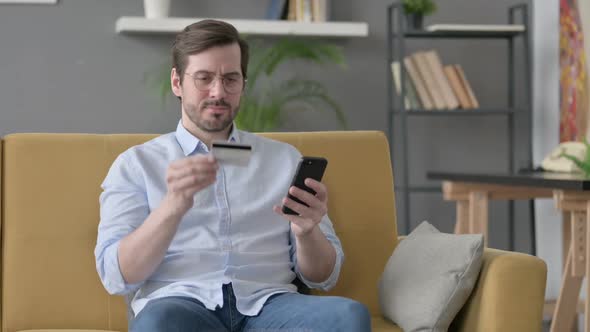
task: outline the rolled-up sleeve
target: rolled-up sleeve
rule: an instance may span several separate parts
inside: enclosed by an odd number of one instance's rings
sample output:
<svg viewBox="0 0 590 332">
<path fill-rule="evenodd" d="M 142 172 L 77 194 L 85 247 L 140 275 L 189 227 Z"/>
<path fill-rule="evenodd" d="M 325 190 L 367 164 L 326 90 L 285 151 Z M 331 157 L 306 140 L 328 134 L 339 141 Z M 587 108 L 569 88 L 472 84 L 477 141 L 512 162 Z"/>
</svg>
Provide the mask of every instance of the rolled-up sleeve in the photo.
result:
<svg viewBox="0 0 590 332">
<path fill-rule="evenodd" d="M 305 278 L 299 269 L 297 262 L 296 247 L 296 241 L 293 232 L 290 232 L 291 249 L 290 253 L 297 277 L 306 285 L 311 288 L 320 289 L 325 291 L 329 290 L 335 286 L 338 280 L 342 264 L 344 260 L 344 255 L 341 243 L 334 230 L 332 223 L 327 215 L 324 216 L 319 225 L 320 229 L 334 248 L 336 253 L 336 259 L 334 267 L 329 277 L 322 282 L 313 282 Z"/>
<path fill-rule="evenodd" d="M 136 290 L 142 283 L 130 284 L 125 282 L 121 272 L 118 260 L 118 250 L 121 239 L 128 235 L 141 225 L 150 213 L 144 181 L 135 168 L 131 160 L 122 154 L 115 160 L 102 184 L 103 191 L 100 196 L 100 220 L 98 231 L 97 243 L 95 249 L 96 268 L 102 283 L 107 291 L 111 294 L 126 294 Z"/>
</svg>

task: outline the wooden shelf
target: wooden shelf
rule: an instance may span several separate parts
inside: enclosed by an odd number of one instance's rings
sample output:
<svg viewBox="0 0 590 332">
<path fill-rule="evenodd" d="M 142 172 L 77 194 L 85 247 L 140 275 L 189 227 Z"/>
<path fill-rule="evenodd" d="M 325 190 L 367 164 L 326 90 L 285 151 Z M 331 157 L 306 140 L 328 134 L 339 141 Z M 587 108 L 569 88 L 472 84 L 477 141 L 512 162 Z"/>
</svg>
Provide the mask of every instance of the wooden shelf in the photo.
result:
<svg viewBox="0 0 590 332">
<path fill-rule="evenodd" d="M 248 35 L 272 35 L 283 36 L 288 35 L 297 36 L 320 37 L 368 37 L 368 24 L 364 22 L 301 22 L 265 20 L 223 19 L 221 19 L 235 26 L 239 32 Z M 116 32 L 127 34 L 172 34 L 180 32 L 183 28 L 190 24 L 205 19 L 203 18 L 184 18 L 174 17 L 158 19 L 148 19 L 144 17 L 133 17 L 125 16 L 119 18 L 116 23 Z"/>
<path fill-rule="evenodd" d="M 504 39 L 511 38 L 519 36 L 525 34 L 526 31 L 431 31 L 408 31 L 404 33 L 404 37 L 411 38 L 434 39 Z M 397 37 L 397 33 L 395 36 Z"/>
<path fill-rule="evenodd" d="M 435 110 L 413 109 L 402 111 L 404 112 L 394 109 L 392 112 L 396 114 L 404 113 L 411 116 L 470 116 L 493 115 L 508 115 L 513 114 L 517 112 L 522 112 L 523 110 L 507 108 L 508 109 L 502 109 L 465 109 L 443 110 Z"/>
</svg>

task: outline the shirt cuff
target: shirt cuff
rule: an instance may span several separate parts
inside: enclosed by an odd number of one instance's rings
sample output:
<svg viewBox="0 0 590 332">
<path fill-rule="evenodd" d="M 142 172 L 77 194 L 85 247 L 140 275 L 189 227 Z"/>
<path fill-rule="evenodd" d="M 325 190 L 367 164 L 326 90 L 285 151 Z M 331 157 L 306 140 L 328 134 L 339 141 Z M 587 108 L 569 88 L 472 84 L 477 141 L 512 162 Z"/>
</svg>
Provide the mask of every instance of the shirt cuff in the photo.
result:
<svg viewBox="0 0 590 332">
<path fill-rule="evenodd" d="M 336 261 L 333 269 L 329 277 L 325 281 L 321 282 L 314 282 L 309 280 L 305 278 L 299 269 L 297 263 L 295 269 L 299 279 L 310 288 L 319 289 L 326 291 L 330 290 L 336 285 L 340 272 L 341 267 L 344 259 L 343 251 L 339 247 L 335 245 L 331 242 L 336 252 Z"/>
<path fill-rule="evenodd" d="M 105 249 L 104 259 L 105 275 L 103 278 L 103 282 L 105 287 L 110 294 L 126 294 L 139 288 L 142 283 L 130 284 L 125 282 L 120 269 L 118 258 L 118 250 L 120 242 L 119 240 Z"/>
</svg>

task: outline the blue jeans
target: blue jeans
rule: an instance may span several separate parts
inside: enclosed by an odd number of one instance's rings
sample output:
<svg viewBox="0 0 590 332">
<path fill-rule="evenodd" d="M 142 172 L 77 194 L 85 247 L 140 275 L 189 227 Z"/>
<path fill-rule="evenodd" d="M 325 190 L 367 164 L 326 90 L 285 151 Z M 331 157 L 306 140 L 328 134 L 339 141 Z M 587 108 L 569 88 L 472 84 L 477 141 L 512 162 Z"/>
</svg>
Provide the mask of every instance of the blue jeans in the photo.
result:
<svg viewBox="0 0 590 332">
<path fill-rule="evenodd" d="M 363 304 L 343 297 L 325 296 L 314 296 L 295 293 L 284 293 L 271 296 L 257 316 L 243 316 L 236 308 L 236 300 L 230 284 L 223 286 L 224 303 L 223 307 L 210 310 L 197 300 L 185 297 L 169 297 L 151 300 L 131 323 L 131 332 L 187 332 L 191 331 L 206 332 L 234 332 L 238 331 L 253 332 L 333 332 L 339 331 L 364 332 L 371 331 L 369 312 Z"/>
</svg>

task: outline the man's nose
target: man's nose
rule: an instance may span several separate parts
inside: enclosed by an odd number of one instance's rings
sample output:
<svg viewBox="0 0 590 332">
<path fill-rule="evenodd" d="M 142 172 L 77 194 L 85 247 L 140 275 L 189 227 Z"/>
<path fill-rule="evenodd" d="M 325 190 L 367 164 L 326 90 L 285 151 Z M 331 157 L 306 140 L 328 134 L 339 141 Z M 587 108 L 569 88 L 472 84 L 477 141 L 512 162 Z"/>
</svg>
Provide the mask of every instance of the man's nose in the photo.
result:
<svg viewBox="0 0 590 332">
<path fill-rule="evenodd" d="M 209 91 L 210 97 L 222 97 L 226 95 L 225 89 L 223 85 L 223 79 L 217 76 L 211 84 Z"/>
</svg>

